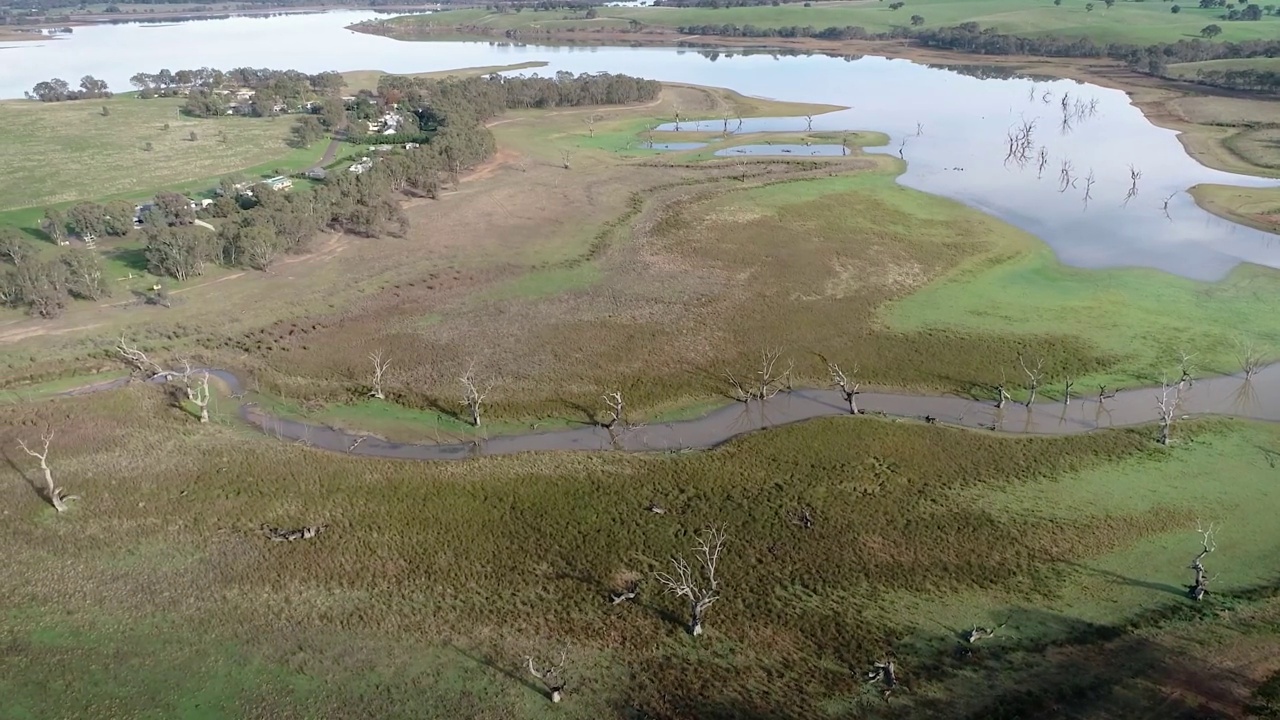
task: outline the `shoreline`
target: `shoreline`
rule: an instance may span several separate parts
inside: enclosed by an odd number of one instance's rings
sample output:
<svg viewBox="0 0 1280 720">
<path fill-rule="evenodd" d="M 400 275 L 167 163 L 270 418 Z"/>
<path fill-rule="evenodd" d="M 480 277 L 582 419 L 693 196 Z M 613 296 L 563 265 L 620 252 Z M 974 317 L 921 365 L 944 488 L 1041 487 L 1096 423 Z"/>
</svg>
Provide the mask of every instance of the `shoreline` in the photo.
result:
<svg viewBox="0 0 1280 720">
<path fill-rule="evenodd" d="M 1246 93 L 1138 73 L 1122 63 L 1104 58 L 1054 58 L 1030 56 L 999 56 L 963 53 L 918 46 L 909 40 L 822 40 L 811 38 L 747 38 L 685 34 L 663 30 L 648 29 L 640 32 L 611 32 L 587 33 L 547 32 L 528 37 L 508 38 L 504 35 L 468 34 L 459 26 L 440 27 L 417 36 L 372 32 L 370 27 L 358 22 L 345 29 L 405 42 L 424 42 L 457 40 L 502 41 L 533 46 L 632 46 L 686 48 L 699 47 L 750 50 L 780 50 L 799 54 L 870 55 L 928 64 L 999 66 L 1023 72 L 1079 81 L 1124 92 L 1152 125 L 1173 131 L 1188 156 L 1207 168 L 1234 174 L 1280 179 L 1280 170 L 1259 165 L 1235 153 L 1223 142 L 1222 131 L 1238 126 L 1215 127 L 1215 134 L 1196 129 L 1211 127 L 1188 119 L 1172 103 L 1183 98 L 1198 97 L 1232 98 L 1274 104 L 1280 118 L 1280 100 Z M 1201 209 L 1227 220 L 1266 232 L 1280 234 L 1280 226 L 1254 220 L 1241 209 L 1221 202 L 1208 203 L 1190 187 L 1185 189 Z M 1276 202 L 1280 209 L 1280 190 L 1275 190 Z"/>
</svg>

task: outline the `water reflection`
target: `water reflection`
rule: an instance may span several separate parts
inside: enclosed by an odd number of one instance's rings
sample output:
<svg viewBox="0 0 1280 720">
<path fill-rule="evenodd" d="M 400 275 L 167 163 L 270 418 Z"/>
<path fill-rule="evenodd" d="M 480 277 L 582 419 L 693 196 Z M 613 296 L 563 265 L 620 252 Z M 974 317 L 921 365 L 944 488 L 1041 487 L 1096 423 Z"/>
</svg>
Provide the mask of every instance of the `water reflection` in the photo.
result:
<svg viewBox="0 0 1280 720">
<path fill-rule="evenodd" d="M 378 16 L 370 11 L 258 18 L 237 18 L 148 29 L 133 25 L 83 27 L 64 40 L 46 44 L 16 44 L 0 67 L 0 96 L 16 97 L 48 77 L 77 78 L 90 73 L 123 90 L 134 72 L 191 67 L 275 67 L 314 72 L 365 68 L 405 73 L 542 60 L 550 63 L 542 72 L 620 72 L 668 81 L 727 87 L 748 95 L 851 107 L 812 118 L 812 131 L 878 130 L 891 135 L 887 147 L 870 150 L 900 156 L 909 163 L 902 184 L 959 200 L 1039 236 L 1069 265 L 1092 268 L 1144 266 L 1202 280 L 1217 280 L 1244 261 L 1280 268 L 1280 245 L 1272 235 L 1230 223 L 1200 210 L 1184 190 L 1199 183 L 1274 187 L 1277 182 L 1205 169 L 1188 156 L 1172 131 L 1152 126 L 1123 92 L 1072 81 L 991 77 L 999 73 L 981 66 L 931 67 L 876 57 L 851 58 L 723 51 L 713 63 L 701 51 L 666 48 L 551 47 L 489 42 L 405 42 L 347 31 L 343 26 Z M 810 127 L 805 117 L 786 120 L 744 119 L 740 131 L 804 131 Z M 1028 160 L 1006 163 L 1009 131 L 1033 124 Z M 720 118 L 700 120 L 700 130 L 720 132 L 724 123 Z M 1142 174 L 1135 186 L 1130 167 Z"/>
</svg>

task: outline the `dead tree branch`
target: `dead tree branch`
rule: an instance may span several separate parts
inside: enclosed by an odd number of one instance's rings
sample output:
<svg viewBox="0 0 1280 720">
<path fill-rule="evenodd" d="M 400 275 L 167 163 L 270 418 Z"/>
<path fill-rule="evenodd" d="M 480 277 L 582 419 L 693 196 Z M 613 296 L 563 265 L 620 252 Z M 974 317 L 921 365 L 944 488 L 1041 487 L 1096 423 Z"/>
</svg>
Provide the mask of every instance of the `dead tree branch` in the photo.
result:
<svg viewBox="0 0 1280 720">
<path fill-rule="evenodd" d="M 1264 355 L 1254 344 L 1251 339 L 1236 339 L 1236 358 L 1245 376 L 1246 382 L 1251 381 L 1255 374 L 1264 366 Z"/>
<path fill-rule="evenodd" d="M 691 607 L 690 634 L 696 637 L 703 633 L 703 622 L 706 610 L 720 598 L 719 579 L 716 575 L 719 557 L 727 538 L 722 528 L 713 528 L 700 535 L 694 548 L 698 563 L 697 570 L 682 556 L 671 558 L 675 574 L 655 573 L 654 578 L 663 585 L 670 594 L 688 599 Z"/>
<path fill-rule="evenodd" d="M 121 358 L 131 369 L 131 374 L 139 375 L 145 380 L 155 376 L 165 374 L 164 369 L 158 364 L 151 360 L 135 346 L 130 346 L 122 334 L 115 349 Z"/>
<path fill-rule="evenodd" d="M 890 700 L 892 694 L 897 687 L 896 664 L 893 660 L 889 659 L 873 663 L 872 670 L 867 673 L 867 682 L 872 683 L 882 683 L 881 693 L 886 703 Z"/>
</svg>

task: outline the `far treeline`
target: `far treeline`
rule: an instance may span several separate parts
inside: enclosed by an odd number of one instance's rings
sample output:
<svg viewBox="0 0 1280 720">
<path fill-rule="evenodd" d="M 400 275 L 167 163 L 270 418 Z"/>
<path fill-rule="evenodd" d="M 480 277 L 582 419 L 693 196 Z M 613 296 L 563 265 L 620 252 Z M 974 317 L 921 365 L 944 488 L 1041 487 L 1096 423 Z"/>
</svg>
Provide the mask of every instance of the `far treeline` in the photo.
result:
<svg viewBox="0 0 1280 720">
<path fill-rule="evenodd" d="M 365 237 L 403 234 L 409 225 L 397 199 L 404 195 L 434 197 L 467 169 L 491 157 L 496 141 L 484 122 L 510 108 L 540 108 L 634 103 L 656 99 L 662 86 L 657 82 L 623 75 L 558 73 L 555 77 L 415 78 L 383 75 L 375 96 L 382 109 L 409 109 L 437 125 L 438 130 L 425 145 L 382 157 L 362 173 L 334 172 L 310 193 L 275 192 L 260 184 L 246 193 L 229 181 L 223 181 L 218 198 L 200 213 L 223 220 L 217 232 L 193 224 L 196 215 L 186 197 L 163 192 L 142 219 L 141 233 L 149 272 L 182 280 L 201 275 L 212 265 L 266 269 L 282 254 L 302 251 L 316 234 L 328 229 Z M 0 259 L 9 264 L 0 273 L 0 304 L 26 308 L 34 316 L 53 317 L 61 313 L 70 298 L 99 299 L 111 291 L 98 254 L 80 248 L 38 255 L 18 230 L 0 228 Z M 103 204 L 81 203 L 64 212 L 48 209 L 40 229 L 60 246 L 68 235 L 125 235 L 133 230 L 134 207 L 126 201 Z"/>
<path fill-rule="evenodd" d="M 1126 62 L 1136 70 L 1163 77 L 1169 64 L 1228 59 L 1280 56 L 1280 38 L 1234 42 L 1211 42 L 1201 39 L 1188 39 L 1145 46 L 1121 43 L 1101 44 L 1086 38 L 1067 39 L 1053 36 L 1023 37 L 999 33 L 993 28 L 982 29 L 977 22 L 966 22 L 956 26 L 931 29 L 912 29 L 900 26 L 884 33 L 871 33 L 859 26 L 816 28 L 792 26 L 776 28 L 763 28 L 750 25 L 690 25 L 677 28 L 683 34 L 740 37 L 814 38 L 828 40 L 912 40 L 926 46 L 974 54 L 1082 58 L 1107 58 Z M 1280 93 L 1280 73 L 1265 71 L 1209 72 L 1200 77 L 1206 82 L 1246 90 Z M 1202 34 L 1207 37 L 1216 35 L 1209 25 Z"/>
</svg>

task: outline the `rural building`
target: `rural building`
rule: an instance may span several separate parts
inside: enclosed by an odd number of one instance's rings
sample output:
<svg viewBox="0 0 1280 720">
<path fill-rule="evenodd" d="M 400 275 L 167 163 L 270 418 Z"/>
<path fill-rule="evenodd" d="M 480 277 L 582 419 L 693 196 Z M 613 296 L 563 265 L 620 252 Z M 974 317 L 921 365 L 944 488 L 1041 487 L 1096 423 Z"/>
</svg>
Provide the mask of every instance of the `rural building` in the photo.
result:
<svg viewBox="0 0 1280 720">
<path fill-rule="evenodd" d="M 360 174 L 368 170 L 372 167 L 372 160 L 368 157 L 362 157 L 360 161 L 351 165 L 348 169 L 351 173 Z"/>
<path fill-rule="evenodd" d="M 320 167 L 310 168 L 306 173 L 307 177 L 314 180 L 324 180 L 327 176 L 327 170 Z"/>
<path fill-rule="evenodd" d="M 276 176 L 263 181 L 270 188 L 277 191 L 290 189 L 292 186 L 292 180 L 283 176 Z"/>
</svg>

